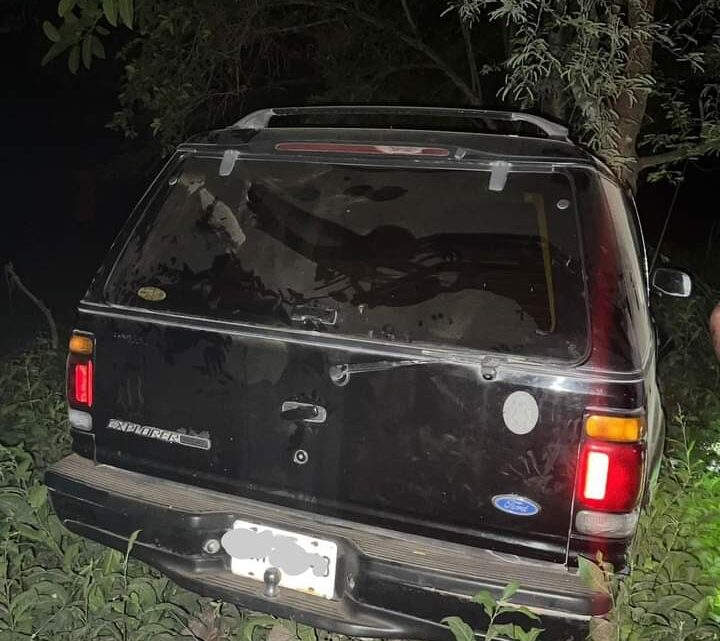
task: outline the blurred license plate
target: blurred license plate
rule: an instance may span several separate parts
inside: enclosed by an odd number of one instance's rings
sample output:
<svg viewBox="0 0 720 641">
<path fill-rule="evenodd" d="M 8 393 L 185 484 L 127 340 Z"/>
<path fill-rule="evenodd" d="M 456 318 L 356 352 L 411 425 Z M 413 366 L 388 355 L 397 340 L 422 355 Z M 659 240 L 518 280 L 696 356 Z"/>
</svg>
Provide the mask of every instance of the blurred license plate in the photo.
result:
<svg viewBox="0 0 720 641">
<path fill-rule="evenodd" d="M 278 568 L 281 574 L 280 586 L 301 591 L 329 599 L 333 599 L 337 558 L 337 547 L 336 543 L 280 529 L 238 520 L 233 523 L 233 529 L 226 532 L 222 538 L 222 546 L 231 557 L 231 570 L 234 574 L 263 582 L 266 569 L 273 567 Z"/>
</svg>

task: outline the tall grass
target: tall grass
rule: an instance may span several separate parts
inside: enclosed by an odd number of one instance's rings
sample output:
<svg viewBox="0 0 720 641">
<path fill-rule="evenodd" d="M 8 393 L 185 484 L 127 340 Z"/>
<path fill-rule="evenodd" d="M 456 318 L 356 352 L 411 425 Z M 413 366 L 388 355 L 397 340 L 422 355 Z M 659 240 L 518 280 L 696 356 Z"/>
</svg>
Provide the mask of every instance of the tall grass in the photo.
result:
<svg viewBox="0 0 720 641">
<path fill-rule="evenodd" d="M 276 641 L 317 641 L 316 633 L 311 628 L 239 611 L 232 605 L 204 598 L 180 588 L 156 571 L 124 554 L 91 543 L 66 531 L 51 510 L 41 474 L 46 466 L 66 454 L 69 448 L 64 400 L 64 356 L 52 351 L 46 341 L 40 340 L 30 349 L 0 364 L 0 641 L 67 641 L 158 641 L 183 638 L 199 641 L 250 640 L 279 624 L 283 634 L 275 633 Z"/>
<path fill-rule="evenodd" d="M 652 501 L 641 517 L 638 533 L 630 556 L 629 575 L 618 578 L 601 562 L 605 583 L 613 592 L 618 605 L 607 620 L 595 622 L 592 638 L 596 641 L 708 641 L 720 639 L 720 466 L 720 367 L 712 350 L 708 326 L 709 315 L 720 293 L 698 278 L 695 295 L 689 300 L 661 299 L 655 309 L 662 345 L 659 369 L 668 417 L 668 433 L 662 472 Z"/>
</svg>

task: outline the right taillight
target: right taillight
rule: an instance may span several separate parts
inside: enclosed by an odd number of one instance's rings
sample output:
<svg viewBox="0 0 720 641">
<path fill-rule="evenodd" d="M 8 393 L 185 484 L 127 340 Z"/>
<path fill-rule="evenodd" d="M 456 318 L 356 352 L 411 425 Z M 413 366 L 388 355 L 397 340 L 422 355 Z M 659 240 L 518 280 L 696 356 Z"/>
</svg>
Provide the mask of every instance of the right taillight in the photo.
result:
<svg viewBox="0 0 720 641">
<path fill-rule="evenodd" d="M 577 529 L 583 533 L 607 536 L 625 536 L 633 529 L 637 519 L 637 509 L 643 488 L 645 453 L 644 433 L 645 425 L 643 416 L 626 416 L 591 414 L 584 419 L 585 434 L 581 446 L 576 479 L 576 501 L 578 508 L 575 521 Z"/>
<path fill-rule="evenodd" d="M 608 512 L 628 512 L 634 509 L 638 501 L 642 484 L 644 449 L 641 444 L 610 443 L 587 439 L 582 445 L 578 471 L 578 484 L 577 501 L 584 506 L 593 510 Z"/>
</svg>

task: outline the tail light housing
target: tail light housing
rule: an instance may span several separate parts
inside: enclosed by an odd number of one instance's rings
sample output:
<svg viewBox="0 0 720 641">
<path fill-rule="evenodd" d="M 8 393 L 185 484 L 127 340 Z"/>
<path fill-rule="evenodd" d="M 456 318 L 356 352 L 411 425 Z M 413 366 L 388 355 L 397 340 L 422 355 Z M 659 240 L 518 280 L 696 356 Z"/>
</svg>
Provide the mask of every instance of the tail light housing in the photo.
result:
<svg viewBox="0 0 720 641">
<path fill-rule="evenodd" d="M 637 511 L 643 488 L 645 460 L 645 424 L 643 416 L 592 414 L 585 416 L 584 437 L 581 445 L 576 478 L 576 501 L 577 509 L 575 523 L 576 529 L 582 533 L 612 537 L 628 536 L 633 529 L 637 520 Z"/>
<path fill-rule="evenodd" d="M 578 485 L 577 500 L 583 506 L 593 510 L 608 512 L 628 512 L 634 509 L 638 503 L 643 478 L 644 448 L 643 444 L 625 444 L 601 442 L 587 439 L 582 445 L 578 470 Z"/>
<path fill-rule="evenodd" d="M 69 348 L 69 354 L 67 362 L 67 398 L 69 406 L 75 409 L 86 410 L 92 408 L 94 400 L 94 380 L 95 376 L 94 361 L 94 340 L 90 336 L 76 333 L 71 338 Z"/>
</svg>

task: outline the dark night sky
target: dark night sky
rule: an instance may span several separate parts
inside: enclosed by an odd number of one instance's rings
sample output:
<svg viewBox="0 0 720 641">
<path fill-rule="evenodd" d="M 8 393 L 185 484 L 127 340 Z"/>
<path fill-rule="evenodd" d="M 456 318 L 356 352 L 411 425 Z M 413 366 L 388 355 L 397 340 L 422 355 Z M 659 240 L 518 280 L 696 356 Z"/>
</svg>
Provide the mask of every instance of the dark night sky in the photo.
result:
<svg viewBox="0 0 720 641">
<path fill-rule="evenodd" d="M 62 321 L 70 322 L 74 302 L 81 296 L 103 254 L 150 177 L 147 162 L 139 172 L 135 160 L 143 141 L 130 144 L 105 126 L 115 108 L 119 83 L 118 64 L 113 61 L 98 64 L 94 69 L 71 76 L 63 58 L 44 68 L 38 63 L 48 45 L 41 28 L 43 18 L 56 19 L 56 0 L 0 0 L 0 78 L 0 113 L 2 137 L 0 157 L 3 200 L 3 230 L 0 236 L 0 264 L 10 259 L 27 284 L 59 312 Z M 720 216 L 716 186 L 720 176 L 720 161 L 702 162 L 702 168 L 690 168 L 668 231 L 666 254 L 688 249 L 699 257 L 706 251 L 712 220 Z M 667 184 L 643 188 L 638 197 L 649 243 L 654 244 L 675 188 Z M 15 296 L 12 313 L 8 315 L 7 296 L 4 284 L 0 293 L 0 315 L 11 319 L 13 325 L 35 319 L 38 313 Z M 720 246 L 720 229 L 715 243 Z"/>
<path fill-rule="evenodd" d="M 44 68 L 39 65 L 47 45 L 41 26 L 43 18 L 56 19 L 56 0 L 0 0 L 0 113 L 2 137 L 0 153 L 3 222 L 0 237 L 0 265 L 10 259 L 28 287 L 40 296 L 55 312 L 61 325 L 71 323 L 74 304 L 82 294 L 105 251 L 141 191 L 146 178 L 132 169 L 133 147 L 105 126 L 115 108 L 118 83 L 117 64 L 112 62 L 74 77 L 68 71 L 64 60 L 56 61 Z M 29 334 L 27 327 L 43 327 L 37 311 L 16 291 L 10 304 L 3 279 L 0 290 L 0 323 L 3 327 L 0 349 L 13 346 L 14 340 Z"/>
</svg>

